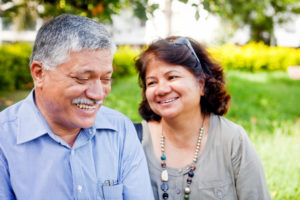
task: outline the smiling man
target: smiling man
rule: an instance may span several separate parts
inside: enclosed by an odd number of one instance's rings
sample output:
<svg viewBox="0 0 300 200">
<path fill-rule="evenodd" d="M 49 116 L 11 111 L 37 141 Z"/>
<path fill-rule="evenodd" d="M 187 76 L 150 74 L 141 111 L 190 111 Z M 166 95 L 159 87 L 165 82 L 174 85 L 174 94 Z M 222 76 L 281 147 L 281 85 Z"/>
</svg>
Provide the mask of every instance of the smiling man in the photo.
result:
<svg viewBox="0 0 300 200">
<path fill-rule="evenodd" d="M 98 23 L 88 18 L 72 15 L 62 15 L 53 19 L 41 27 L 37 35 L 30 61 L 30 68 L 35 87 L 27 98 L 8 108 L 0 113 L 0 200 L 17 200 L 51 200 L 55 199 L 62 200 L 76 199 L 80 200 L 119 199 L 145 200 L 153 198 L 145 157 L 136 135 L 135 130 L 130 120 L 116 111 L 102 106 L 104 100 L 111 90 L 112 62 L 115 46 L 106 30 Z"/>
</svg>

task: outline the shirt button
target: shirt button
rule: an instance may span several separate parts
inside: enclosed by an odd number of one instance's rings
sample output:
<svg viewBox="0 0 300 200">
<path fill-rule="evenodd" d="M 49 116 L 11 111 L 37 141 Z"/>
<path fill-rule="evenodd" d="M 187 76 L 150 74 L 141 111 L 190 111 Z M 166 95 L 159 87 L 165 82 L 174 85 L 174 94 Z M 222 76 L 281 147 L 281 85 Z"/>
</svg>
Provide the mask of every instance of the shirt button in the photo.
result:
<svg viewBox="0 0 300 200">
<path fill-rule="evenodd" d="M 222 191 L 221 190 L 217 190 L 217 192 L 216 192 L 218 197 L 220 197 L 218 198 L 222 197 Z"/>
<path fill-rule="evenodd" d="M 176 188 L 178 189 L 176 189 L 176 193 L 178 196 L 181 192 L 181 189 Z"/>
<path fill-rule="evenodd" d="M 83 186 L 79 185 L 78 184 L 77 189 L 80 193 L 82 191 L 82 187 Z"/>
<path fill-rule="evenodd" d="M 71 151 L 71 155 L 75 155 L 75 150 L 73 148 Z"/>
</svg>

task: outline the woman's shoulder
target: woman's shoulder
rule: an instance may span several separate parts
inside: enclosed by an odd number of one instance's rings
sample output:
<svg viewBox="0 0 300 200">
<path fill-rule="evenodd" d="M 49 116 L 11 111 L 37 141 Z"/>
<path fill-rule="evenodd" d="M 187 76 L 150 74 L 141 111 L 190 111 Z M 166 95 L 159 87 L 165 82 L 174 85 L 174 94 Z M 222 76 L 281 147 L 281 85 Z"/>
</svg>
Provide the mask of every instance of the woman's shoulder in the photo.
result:
<svg viewBox="0 0 300 200">
<path fill-rule="evenodd" d="M 215 133 L 216 138 L 218 138 L 224 143 L 233 143 L 237 145 L 243 141 L 244 140 L 249 140 L 249 139 L 245 130 L 242 126 L 224 117 L 216 115 L 211 115 L 212 128 Z"/>
</svg>

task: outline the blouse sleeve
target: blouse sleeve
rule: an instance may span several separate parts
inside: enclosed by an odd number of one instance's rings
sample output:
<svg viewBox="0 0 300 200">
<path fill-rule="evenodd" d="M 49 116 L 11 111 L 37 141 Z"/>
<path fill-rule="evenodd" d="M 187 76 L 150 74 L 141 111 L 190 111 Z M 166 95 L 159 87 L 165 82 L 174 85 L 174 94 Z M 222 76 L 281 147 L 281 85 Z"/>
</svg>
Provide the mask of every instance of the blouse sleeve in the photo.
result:
<svg viewBox="0 0 300 200">
<path fill-rule="evenodd" d="M 236 188 L 238 199 L 244 200 L 248 199 L 255 200 L 267 200 L 271 199 L 267 185 L 263 167 L 260 159 L 253 145 L 247 135 L 244 129 L 240 127 L 239 133 L 232 143 L 232 164 L 234 173 Z"/>
</svg>

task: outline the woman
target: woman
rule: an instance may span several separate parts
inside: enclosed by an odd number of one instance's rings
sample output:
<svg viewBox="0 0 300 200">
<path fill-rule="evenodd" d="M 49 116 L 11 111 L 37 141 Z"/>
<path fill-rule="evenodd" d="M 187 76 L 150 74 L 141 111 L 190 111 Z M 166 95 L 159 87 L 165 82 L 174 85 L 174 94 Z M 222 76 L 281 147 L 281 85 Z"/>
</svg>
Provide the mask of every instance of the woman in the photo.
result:
<svg viewBox="0 0 300 200">
<path fill-rule="evenodd" d="M 166 39 L 159 40 L 151 44 L 139 57 L 136 62 L 136 67 L 139 73 L 139 79 L 142 90 L 142 101 L 139 108 L 139 112 L 143 118 L 143 145 L 148 161 L 148 165 L 154 194 L 156 199 L 252 199 L 270 199 L 262 164 L 254 148 L 242 127 L 222 117 L 228 110 L 230 97 L 224 86 L 225 82 L 222 68 L 211 60 L 202 46 L 193 40 L 181 37 L 171 37 Z"/>
</svg>

